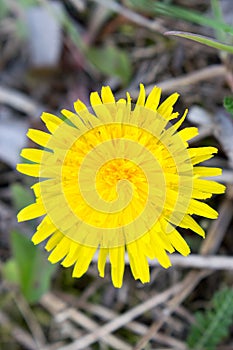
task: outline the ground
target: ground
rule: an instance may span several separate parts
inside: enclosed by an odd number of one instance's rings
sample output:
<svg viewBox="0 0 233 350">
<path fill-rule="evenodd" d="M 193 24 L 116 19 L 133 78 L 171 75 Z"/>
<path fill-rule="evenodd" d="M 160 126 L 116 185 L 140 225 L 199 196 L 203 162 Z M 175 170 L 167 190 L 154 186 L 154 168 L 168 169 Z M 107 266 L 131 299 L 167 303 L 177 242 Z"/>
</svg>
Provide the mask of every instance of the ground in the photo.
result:
<svg viewBox="0 0 233 350">
<path fill-rule="evenodd" d="M 232 288 L 233 248 L 233 150 L 232 146 L 233 118 L 223 107 L 224 98 L 233 94 L 232 55 L 185 39 L 164 35 L 169 30 L 183 31 L 219 38 L 219 32 L 205 24 L 201 25 L 186 18 L 175 18 L 174 14 L 153 12 L 152 1 L 134 0 L 110 1 L 92 0 L 46 1 L 0 0 L 0 10 L 0 171 L 0 348 L 16 350 L 49 350 L 108 349 L 134 350 L 145 349 L 188 350 L 188 336 L 197 311 L 205 311 L 210 308 L 213 295 L 225 287 Z M 79 279 L 72 279 L 70 270 L 58 266 L 54 268 L 48 263 L 42 246 L 34 248 L 29 241 L 38 222 L 18 224 L 16 218 L 17 210 L 33 201 L 29 187 L 33 182 L 15 170 L 21 147 L 37 147 L 24 136 L 30 127 L 45 130 L 39 117 L 44 110 L 58 115 L 63 108 L 72 109 L 73 102 L 79 98 L 88 105 L 90 91 L 100 91 L 102 85 L 110 85 L 117 98 L 125 97 L 126 90 L 136 99 L 141 81 L 145 86 L 148 93 L 155 84 L 161 87 L 163 99 L 173 92 L 178 92 L 181 96 L 175 108 L 181 113 L 189 107 L 189 113 L 184 126 L 198 126 L 200 135 L 190 142 L 192 146 L 214 146 L 218 148 L 218 155 L 206 164 L 223 168 L 223 176 L 217 180 L 228 186 L 224 195 L 215 195 L 208 203 L 219 212 L 218 220 L 196 218 L 206 232 L 205 240 L 185 228 L 180 231 L 189 243 L 193 254 L 185 258 L 174 255 L 173 268 L 164 269 L 155 262 L 151 262 L 151 282 L 144 285 L 134 280 L 127 264 L 123 287 L 117 290 L 112 286 L 108 267 L 104 280 L 98 276 L 96 263 L 92 264 L 85 276 Z M 214 18 L 211 5 L 217 1 L 157 1 L 166 6 L 181 6 L 192 14 L 196 11 L 203 16 Z M 208 349 L 208 334 L 203 330 L 200 350 L 210 349 L 227 350 L 233 349 L 233 329 L 231 324 L 225 336 L 221 337 L 216 347 Z M 224 20 L 230 25 L 233 12 L 231 1 L 218 1 L 222 7 Z M 233 39 L 229 34 L 224 40 Z M 213 324 L 220 321 L 213 317 Z"/>
</svg>

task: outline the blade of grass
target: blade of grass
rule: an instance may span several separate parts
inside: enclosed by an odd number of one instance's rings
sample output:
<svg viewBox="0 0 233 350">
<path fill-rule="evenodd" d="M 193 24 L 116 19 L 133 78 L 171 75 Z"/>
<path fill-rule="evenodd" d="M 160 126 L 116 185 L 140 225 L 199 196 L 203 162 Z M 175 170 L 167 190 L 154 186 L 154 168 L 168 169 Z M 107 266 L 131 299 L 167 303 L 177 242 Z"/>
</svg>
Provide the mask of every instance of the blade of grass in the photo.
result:
<svg viewBox="0 0 233 350">
<path fill-rule="evenodd" d="M 221 21 L 215 18 L 214 19 L 207 17 L 196 11 L 183 8 L 183 7 L 172 5 L 170 5 L 156 1 L 148 0 L 141 0 L 140 2 L 137 0 L 129 0 L 136 9 L 140 9 L 145 11 L 148 10 L 150 14 L 158 14 L 171 17 L 180 19 L 197 24 L 209 27 L 218 30 L 220 29 L 229 34 L 233 35 L 233 27 L 227 24 L 223 21 Z"/>
<path fill-rule="evenodd" d="M 213 14 L 215 19 L 219 21 L 224 21 L 220 4 L 219 0 L 211 0 L 211 5 Z M 215 30 L 216 36 L 216 38 L 220 41 L 226 41 L 226 37 L 225 32 L 221 29 L 220 28 Z"/>
<path fill-rule="evenodd" d="M 208 37 L 195 34 L 186 32 L 174 31 L 168 31 L 170 32 L 166 32 L 165 35 L 171 35 L 179 37 L 181 37 L 192 40 L 199 43 L 212 47 L 216 49 L 225 51 L 231 53 L 233 53 L 233 46 L 228 45 L 220 42 L 214 39 Z"/>
</svg>

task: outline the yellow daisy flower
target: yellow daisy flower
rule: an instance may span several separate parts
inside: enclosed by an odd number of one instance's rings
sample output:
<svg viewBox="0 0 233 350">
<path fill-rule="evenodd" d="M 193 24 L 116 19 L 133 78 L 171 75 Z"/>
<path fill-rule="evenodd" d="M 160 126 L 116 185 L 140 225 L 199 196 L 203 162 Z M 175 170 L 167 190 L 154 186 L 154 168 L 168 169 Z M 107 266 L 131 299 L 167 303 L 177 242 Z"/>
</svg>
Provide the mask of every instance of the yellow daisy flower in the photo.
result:
<svg viewBox="0 0 233 350">
<path fill-rule="evenodd" d="M 63 267 L 74 265 L 73 277 L 80 277 L 86 272 L 94 255 L 98 253 L 98 268 L 100 277 L 104 277 L 106 259 L 110 260 L 112 281 L 115 287 L 121 287 L 124 273 L 126 250 L 129 257 L 131 270 L 135 279 L 140 279 L 142 283 L 149 282 L 150 278 L 148 259 L 157 259 L 165 269 L 171 265 L 167 252 L 172 253 L 176 250 L 185 256 L 191 251 L 186 243 L 175 227 L 189 228 L 204 238 L 204 231 L 192 217 L 192 213 L 209 218 L 217 218 L 217 212 L 205 203 L 199 201 L 211 197 L 213 193 L 224 193 L 225 186 L 203 178 L 219 175 L 222 169 L 197 166 L 197 164 L 211 158 L 218 149 L 210 147 L 189 148 L 188 141 L 199 133 L 196 127 L 191 127 L 178 131 L 188 111 L 172 125 L 169 121 L 177 118 L 179 114 L 173 111 L 173 107 L 179 96 L 176 92 L 159 105 L 161 92 L 161 88 L 155 87 L 146 99 L 145 88 L 141 83 L 138 99 L 135 106 L 131 107 L 131 98 L 127 92 L 127 98 L 116 101 L 111 90 L 108 86 L 101 88 L 101 98 L 97 92 L 90 93 L 90 110 L 78 99 L 74 104 L 75 113 L 67 110 L 62 110 L 63 118 L 44 112 L 41 117 L 50 133 L 29 129 L 27 136 L 42 147 L 42 149 L 22 149 L 21 156 L 32 163 L 18 164 L 17 168 L 21 173 L 40 178 L 32 187 L 37 201 L 20 211 L 17 220 L 22 221 L 44 216 L 32 238 L 34 245 L 47 240 L 45 248 L 50 251 L 49 262 L 54 263 L 62 260 Z"/>
</svg>

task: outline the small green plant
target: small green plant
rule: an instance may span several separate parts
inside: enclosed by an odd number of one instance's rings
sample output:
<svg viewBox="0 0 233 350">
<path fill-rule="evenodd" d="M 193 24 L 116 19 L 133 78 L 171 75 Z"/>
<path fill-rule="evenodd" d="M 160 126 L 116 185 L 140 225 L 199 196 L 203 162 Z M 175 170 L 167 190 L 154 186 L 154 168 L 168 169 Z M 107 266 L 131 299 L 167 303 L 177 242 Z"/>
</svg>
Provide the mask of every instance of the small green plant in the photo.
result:
<svg viewBox="0 0 233 350">
<path fill-rule="evenodd" d="M 187 339 L 187 343 L 190 349 L 197 350 L 215 350 L 217 345 L 228 335 L 228 331 L 230 326 L 233 322 L 233 290 L 227 287 L 215 293 L 211 302 L 212 307 L 210 309 L 203 312 L 197 312 L 195 315 L 196 322 L 192 325 Z"/>
<path fill-rule="evenodd" d="M 227 96 L 226 98 L 225 96 L 223 103 L 225 110 L 233 116 L 233 96 Z"/>
<path fill-rule="evenodd" d="M 51 280 L 55 267 L 48 262 L 47 261 L 44 256 L 44 252 L 41 251 L 39 247 L 34 246 L 32 242 L 20 230 L 16 229 L 11 232 L 11 241 L 12 258 L 5 263 L 2 270 L 4 278 L 13 284 L 18 285 L 22 293 L 29 303 L 34 303 L 38 301 L 44 293 L 49 290 Z M 33 199 L 30 193 L 20 184 L 16 184 L 11 187 L 12 193 L 12 197 L 15 209 L 17 211 L 32 202 Z M 32 225 L 30 229 L 34 230 L 35 229 Z"/>
</svg>

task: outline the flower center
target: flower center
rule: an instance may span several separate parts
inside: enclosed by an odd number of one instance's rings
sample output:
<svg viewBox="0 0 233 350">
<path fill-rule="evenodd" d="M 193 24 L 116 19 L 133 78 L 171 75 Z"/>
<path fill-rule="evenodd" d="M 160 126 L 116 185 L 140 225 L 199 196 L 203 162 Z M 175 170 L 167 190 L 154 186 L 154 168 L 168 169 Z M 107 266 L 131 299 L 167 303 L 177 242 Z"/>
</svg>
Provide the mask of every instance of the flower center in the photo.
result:
<svg viewBox="0 0 233 350">
<path fill-rule="evenodd" d="M 126 180 L 130 183 L 133 188 L 133 190 L 137 192 L 137 195 L 141 194 L 142 190 L 145 194 L 147 185 L 145 175 L 141 169 L 135 163 L 128 159 L 118 158 L 119 159 L 114 159 L 107 162 L 101 167 L 97 174 L 96 179 L 96 187 L 99 194 L 103 199 L 109 201 L 117 199 L 117 186 L 121 180 Z"/>
</svg>

